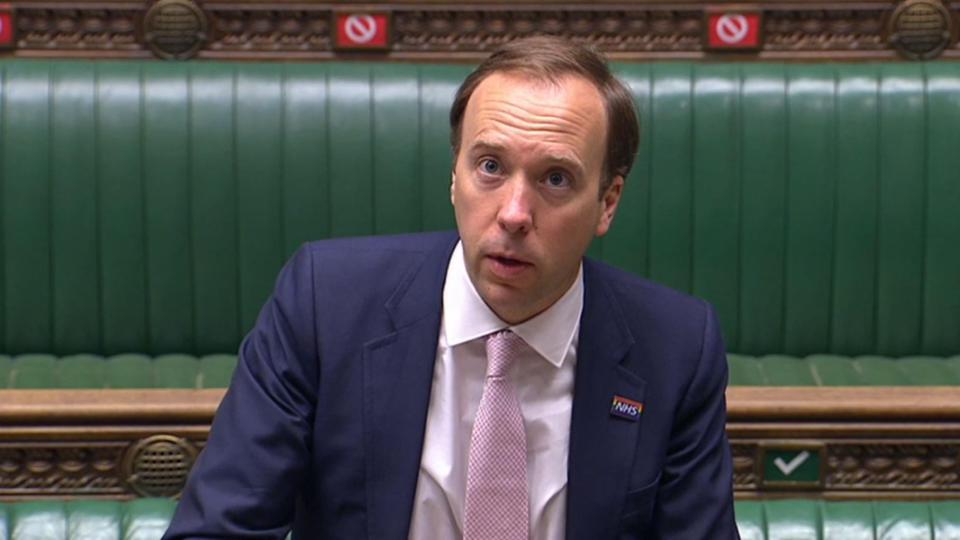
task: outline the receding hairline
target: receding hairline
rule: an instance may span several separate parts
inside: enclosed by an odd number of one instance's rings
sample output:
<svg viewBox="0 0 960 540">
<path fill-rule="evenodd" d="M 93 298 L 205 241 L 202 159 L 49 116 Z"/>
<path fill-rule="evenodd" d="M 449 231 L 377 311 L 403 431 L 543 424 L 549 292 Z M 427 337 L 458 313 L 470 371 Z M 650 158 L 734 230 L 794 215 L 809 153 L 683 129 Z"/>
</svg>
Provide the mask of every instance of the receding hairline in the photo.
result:
<svg viewBox="0 0 960 540">
<path fill-rule="evenodd" d="M 453 148 L 455 153 L 462 142 L 462 132 L 463 126 L 462 121 L 471 103 L 475 103 L 474 98 L 480 88 L 490 79 L 497 76 L 513 78 L 540 88 L 549 88 L 559 91 L 566 89 L 565 81 L 578 80 L 587 84 L 593 91 L 602 111 L 603 119 L 604 146 L 606 144 L 607 132 L 609 125 L 609 113 L 603 91 L 590 77 L 576 70 L 566 70 L 548 73 L 543 70 L 537 69 L 511 68 L 505 69 L 498 69 L 485 74 L 482 78 L 478 79 L 471 90 L 469 98 L 464 104 L 461 114 L 460 132 L 455 139 L 458 145 Z"/>
<path fill-rule="evenodd" d="M 512 70 L 499 70 L 491 72 L 477 82 L 464 109 L 463 117 L 466 118 L 466 112 L 472 105 L 476 106 L 476 97 L 481 88 L 489 79 L 498 75 L 509 78 L 514 78 L 541 88 L 550 88 L 560 91 L 570 88 L 564 83 L 572 79 L 581 81 L 592 89 L 594 98 L 602 116 L 603 123 L 600 133 L 602 140 L 602 148 L 606 149 L 606 140 L 609 135 L 608 112 L 602 92 L 591 79 L 575 71 L 569 71 L 547 77 L 538 76 L 530 73 L 531 70 Z M 461 151 L 468 151 L 472 148 L 481 147 L 503 150 L 508 146 L 503 144 L 488 136 L 479 135 L 468 148 L 463 148 L 463 131 L 466 127 L 465 122 L 460 125 L 461 132 L 458 141 L 460 148 L 454 148 L 454 163 L 458 159 Z M 562 152 L 550 154 L 550 159 L 567 168 L 583 172 L 584 166 L 581 160 Z M 603 152 L 602 160 L 606 158 L 606 152 Z"/>
</svg>

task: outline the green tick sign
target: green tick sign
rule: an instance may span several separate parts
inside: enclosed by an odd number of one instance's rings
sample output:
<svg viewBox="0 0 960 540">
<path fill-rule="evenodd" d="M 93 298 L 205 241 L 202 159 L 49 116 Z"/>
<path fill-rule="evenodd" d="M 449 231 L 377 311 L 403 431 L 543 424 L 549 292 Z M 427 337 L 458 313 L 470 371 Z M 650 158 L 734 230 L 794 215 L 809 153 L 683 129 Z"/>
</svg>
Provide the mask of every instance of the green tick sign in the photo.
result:
<svg viewBox="0 0 960 540">
<path fill-rule="evenodd" d="M 814 487 L 820 485 L 820 453 L 818 449 L 811 448 L 805 449 L 795 449 L 765 448 L 763 464 L 764 468 L 763 480 L 765 484 L 785 484 Z"/>
</svg>

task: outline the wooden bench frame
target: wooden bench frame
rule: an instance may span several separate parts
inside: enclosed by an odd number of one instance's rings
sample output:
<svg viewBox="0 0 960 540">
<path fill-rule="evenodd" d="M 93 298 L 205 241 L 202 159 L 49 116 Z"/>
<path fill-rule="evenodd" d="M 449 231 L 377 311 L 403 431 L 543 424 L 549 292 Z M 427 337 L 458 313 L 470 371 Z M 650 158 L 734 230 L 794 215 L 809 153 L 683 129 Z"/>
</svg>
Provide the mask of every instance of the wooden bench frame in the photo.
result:
<svg viewBox="0 0 960 540">
<path fill-rule="evenodd" d="M 728 431 L 734 456 L 735 490 L 738 498 L 817 496 L 835 499 L 867 499 L 886 498 L 931 499 L 960 497 L 960 387 L 749 387 L 728 388 Z M 185 474 L 197 452 L 202 449 L 213 416 L 225 390 L 131 389 L 127 390 L 0 390 L 0 500 L 43 498 L 170 496 L 177 495 Z M 777 484 L 764 482 L 762 468 L 764 453 L 774 449 L 803 449 L 819 455 L 821 470 L 819 484 Z"/>
</svg>

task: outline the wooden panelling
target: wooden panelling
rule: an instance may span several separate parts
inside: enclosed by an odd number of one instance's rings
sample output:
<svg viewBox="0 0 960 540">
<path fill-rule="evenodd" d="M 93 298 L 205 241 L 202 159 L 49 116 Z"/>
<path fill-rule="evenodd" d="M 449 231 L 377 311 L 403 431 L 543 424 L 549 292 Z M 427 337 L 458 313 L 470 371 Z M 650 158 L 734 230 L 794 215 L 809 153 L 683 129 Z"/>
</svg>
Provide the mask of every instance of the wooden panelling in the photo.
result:
<svg viewBox="0 0 960 540">
<path fill-rule="evenodd" d="M 960 58 L 956 32 L 960 5 L 933 0 L 821 2 L 817 1 L 745 3 L 739 2 L 561 2 L 555 1 L 443 3 L 429 0 L 362 3 L 319 3 L 289 0 L 285 2 L 163 0 L 142 2 L 99 0 L 80 2 L 13 0 L 16 35 L 7 54 L 19 56 L 70 57 L 149 57 L 247 59 L 343 59 L 469 61 L 480 59 L 504 41 L 540 33 L 566 35 L 575 40 L 593 43 L 613 58 L 634 60 L 669 59 L 736 60 L 767 59 L 808 60 L 926 58 Z M 710 39 L 711 14 L 755 14 L 756 43 L 740 40 L 740 18 L 729 22 L 721 32 L 729 43 Z M 364 26 L 375 19 L 366 17 L 346 33 L 342 25 L 348 15 L 377 17 L 378 33 Z M 347 33 L 362 41 L 352 43 Z"/>
<path fill-rule="evenodd" d="M 960 387 L 730 387 L 728 391 L 728 433 L 733 454 L 736 496 L 742 498 L 815 495 L 837 499 L 905 498 L 912 499 L 956 498 L 960 493 Z M 199 390 L 0 390 L 0 500 L 77 497 L 129 498 L 140 495 L 176 496 L 196 455 L 202 448 L 213 416 L 224 389 Z M 789 476 L 803 474 L 807 464 L 807 476 L 791 480 Z"/>
</svg>

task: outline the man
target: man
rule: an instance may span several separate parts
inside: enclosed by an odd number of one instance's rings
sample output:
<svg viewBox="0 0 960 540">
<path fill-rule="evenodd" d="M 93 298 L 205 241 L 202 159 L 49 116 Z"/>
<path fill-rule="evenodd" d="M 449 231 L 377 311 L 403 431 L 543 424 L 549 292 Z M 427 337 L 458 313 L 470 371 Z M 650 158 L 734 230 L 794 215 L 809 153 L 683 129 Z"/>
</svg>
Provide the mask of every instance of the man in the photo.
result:
<svg viewBox="0 0 960 540">
<path fill-rule="evenodd" d="M 324 241 L 303 246 L 286 266 L 255 327 L 242 344 L 237 369 L 166 538 L 282 538 L 292 526 L 296 538 L 484 538 L 589 539 L 610 538 L 735 539 L 731 462 L 724 430 L 726 363 L 717 321 L 708 304 L 582 257 L 591 239 L 609 230 L 638 141 L 637 117 L 629 95 L 595 52 L 551 37 L 512 42 L 483 63 L 461 86 L 450 113 L 455 162 L 450 190 L 458 232 Z"/>
</svg>

